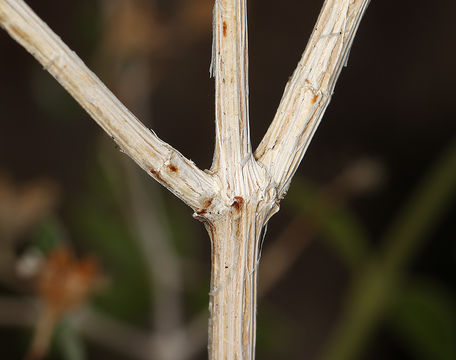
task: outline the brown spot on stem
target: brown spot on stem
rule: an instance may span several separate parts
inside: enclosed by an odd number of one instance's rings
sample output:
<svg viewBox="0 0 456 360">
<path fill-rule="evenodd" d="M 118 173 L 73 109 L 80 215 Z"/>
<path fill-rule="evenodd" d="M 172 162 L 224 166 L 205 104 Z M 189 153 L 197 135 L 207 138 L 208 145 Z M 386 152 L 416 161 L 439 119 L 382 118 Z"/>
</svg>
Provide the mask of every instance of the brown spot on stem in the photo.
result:
<svg viewBox="0 0 456 360">
<path fill-rule="evenodd" d="M 150 173 L 159 181 L 163 182 L 163 180 L 158 172 L 153 169 L 149 169 Z"/>
<path fill-rule="evenodd" d="M 313 104 L 317 101 L 318 97 L 318 95 L 314 95 L 314 97 L 312 99 L 312 104 Z"/>
<path fill-rule="evenodd" d="M 223 36 L 226 37 L 227 35 L 227 25 L 225 21 L 223 23 Z"/>
<path fill-rule="evenodd" d="M 207 209 L 212 203 L 213 199 L 207 199 L 204 203 L 204 208 Z"/>
<path fill-rule="evenodd" d="M 168 166 L 169 170 L 175 173 L 179 172 L 178 171 L 178 168 L 174 165 L 173 164 L 169 164 Z"/>
<path fill-rule="evenodd" d="M 244 203 L 244 199 L 242 197 L 238 196 L 237 196 L 233 198 L 235 199 L 235 200 L 232 205 L 236 210 L 236 211 L 240 211 Z"/>
<path fill-rule="evenodd" d="M 241 239 L 241 230 L 240 225 L 241 224 L 237 223 L 236 230 L 236 237 L 239 239 Z"/>
<path fill-rule="evenodd" d="M 197 215 L 200 216 L 204 216 L 207 212 L 207 210 L 206 209 L 202 209 L 202 210 L 197 211 Z"/>
<path fill-rule="evenodd" d="M 205 213 L 206 214 L 208 209 L 212 203 L 213 199 L 214 198 L 209 198 L 211 199 L 206 199 L 203 204 L 203 208 L 197 211 L 196 213 L 198 217 L 204 217 Z"/>
</svg>

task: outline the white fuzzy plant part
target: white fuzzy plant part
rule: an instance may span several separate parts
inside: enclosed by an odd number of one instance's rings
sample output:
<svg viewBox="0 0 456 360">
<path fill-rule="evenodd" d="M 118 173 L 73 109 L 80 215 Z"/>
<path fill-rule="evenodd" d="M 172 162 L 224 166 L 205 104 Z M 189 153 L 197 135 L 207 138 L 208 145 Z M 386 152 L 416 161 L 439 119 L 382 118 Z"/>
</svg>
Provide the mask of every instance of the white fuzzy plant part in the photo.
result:
<svg viewBox="0 0 456 360">
<path fill-rule="evenodd" d="M 326 0 L 301 60 L 287 84 L 277 112 L 268 130 L 256 151 L 252 151 L 249 130 L 248 75 L 247 0 L 216 0 L 214 8 L 214 31 L 212 68 L 216 84 L 216 143 L 212 168 L 208 171 L 202 170 L 147 128 L 128 110 L 40 18 L 21 0 L 0 0 L 0 25 L 19 43 L 39 61 L 42 65 L 80 104 L 103 129 L 139 166 L 193 209 L 195 217 L 203 222 L 211 238 L 212 252 L 209 335 L 209 356 L 210 360 L 254 359 L 255 351 L 257 271 L 261 233 L 269 218 L 278 210 L 280 201 L 284 196 L 331 98 L 339 73 L 346 62 L 352 42 L 369 0 Z"/>
</svg>

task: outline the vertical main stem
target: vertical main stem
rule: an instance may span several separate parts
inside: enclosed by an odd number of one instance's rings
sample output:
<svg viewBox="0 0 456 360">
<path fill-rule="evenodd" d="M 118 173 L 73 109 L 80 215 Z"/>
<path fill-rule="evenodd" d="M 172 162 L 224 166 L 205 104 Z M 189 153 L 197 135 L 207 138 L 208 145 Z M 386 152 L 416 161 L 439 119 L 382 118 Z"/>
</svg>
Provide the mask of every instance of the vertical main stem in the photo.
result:
<svg viewBox="0 0 456 360">
<path fill-rule="evenodd" d="M 264 218 L 258 218 L 256 211 L 257 207 L 249 204 L 240 197 L 235 199 L 230 211 L 221 218 L 207 226 L 212 242 L 212 267 L 210 299 L 209 348 L 209 360 L 229 360 L 233 359 L 244 360 L 254 359 L 255 351 L 255 342 L 257 275 L 259 240 Z"/>
<path fill-rule="evenodd" d="M 240 164 L 248 155 L 252 153 L 250 140 L 249 127 L 248 88 L 248 49 L 247 26 L 247 0 L 216 0 L 214 7 L 214 35 L 212 69 L 215 77 L 216 97 L 216 143 L 213 170 L 220 170 L 221 179 L 231 184 L 234 179 L 234 164 Z"/>
</svg>

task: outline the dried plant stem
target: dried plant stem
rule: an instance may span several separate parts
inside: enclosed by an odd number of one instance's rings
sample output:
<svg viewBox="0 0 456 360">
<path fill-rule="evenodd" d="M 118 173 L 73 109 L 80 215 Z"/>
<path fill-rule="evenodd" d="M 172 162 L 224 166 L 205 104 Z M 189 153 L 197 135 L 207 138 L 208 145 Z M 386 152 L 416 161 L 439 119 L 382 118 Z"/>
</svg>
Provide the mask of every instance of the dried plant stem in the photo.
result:
<svg viewBox="0 0 456 360">
<path fill-rule="evenodd" d="M 266 212 L 262 210 L 262 206 L 252 199 L 244 201 L 239 196 L 233 204 L 230 216 L 226 216 L 208 227 L 212 242 L 212 256 L 213 260 L 211 281 L 210 302 L 209 353 L 209 359 L 253 359 L 255 351 L 255 335 L 256 309 L 258 252 L 260 235 L 266 218 Z"/>
<path fill-rule="evenodd" d="M 35 57 L 67 90 L 114 140 L 147 172 L 196 211 L 194 217 L 204 222 L 212 241 L 212 268 L 210 302 L 209 356 L 211 360 L 253 359 L 255 346 L 256 279 L 260 233 L 266 222 L 278 209 L 279 202 L 283 197 L 329 102 L 339 73 L 346 61 L 356 31 L 369 0 L 326 0 L 310 41 L 296 70 L 288 84 L 274 120 L 254 156 L 251 149 L 248 118 L 247 31 L 246 0 L 216 0 L 214 11 L 214 39 L 213 70 L 216 80 L 216 145 L 213 164 L 210 174 L 200 170 L 190 161 L 147 129 L 129 112 L 82 62 L 30 9 L 22 0 L 0 0 L 0 25 Z"/>
<path fill-rule="evenodd" d="M 248 68 L 247 17 L 246 0 L 216 0 L 214 8 L 214 22 L 212 71 L 215 76 L 216 90 L 216 143 L 213 170 L 218 171 L 221 179 L 225 186 L 229 183 L 233 183 L 236 171 L 238 171 L 244 160 L 252 155 L 249 130 L 248 97 Z"/>
<path fill-rule="evenodd" d="M 350 49 L 361 19 L 368 5 L 370 0 L 326 0 L 302 58 L 287 85 L 275 117 L 264 138 L 255 153 L 256 159 L 269 169 L 272 179 L 277 185 L 280 198 L 285 195 L 291 180 L 303 157 L 329 103 L 338 77 L 342 68 L 347 61 Z"/>
</svg>

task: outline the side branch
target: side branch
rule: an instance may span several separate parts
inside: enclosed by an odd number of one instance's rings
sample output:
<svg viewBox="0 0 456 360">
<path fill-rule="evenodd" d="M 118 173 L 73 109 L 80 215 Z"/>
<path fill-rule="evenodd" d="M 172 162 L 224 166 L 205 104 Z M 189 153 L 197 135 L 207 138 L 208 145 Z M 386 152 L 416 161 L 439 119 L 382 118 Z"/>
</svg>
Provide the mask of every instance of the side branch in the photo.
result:
<svg viewBox="0 0 456 360">
<path fill-rule="evenodd" d="M 65 45 L 62 41 L 22 0 L 0 0 L 0 24 L 10 35 L 39 61 L 89 114 L 120 147 L 127 154 L 144 170 L 195 210 L 203 208 L 205 202 L 217 192 L 217 187 L 211 176 L 207 174 L 169 145 L 161 140 L 141 123 L 136 118 L 106 87 L 85 65 L 79 57 Z"/>
<path fill-rule="evenodd" d="M 246 0 L 216 0 L 214 7 L 214 35 L 212 70 L 215 74 L 216 88 L 216 145 L 213 170 L 220 171 L 222 181 L 233 182 L 233 174 L 247 156 L 252 152 L 250 142 L 248 104 L 248 52 Z"/>
<path fill-rule="evenodd" d="M 329 102 L 342 67 L 346 63 L 351 45 L 362 17 L 370 0 L 326 0 L 303 56 L 286 87 L 275 117 L 266 134 L 255 153 L 255 158 L 268 169 L 274 182 L 277 184 L 279 196 L 283 197 L 288 189 L 290 181 L 301 161 Z"/>
</svg>

